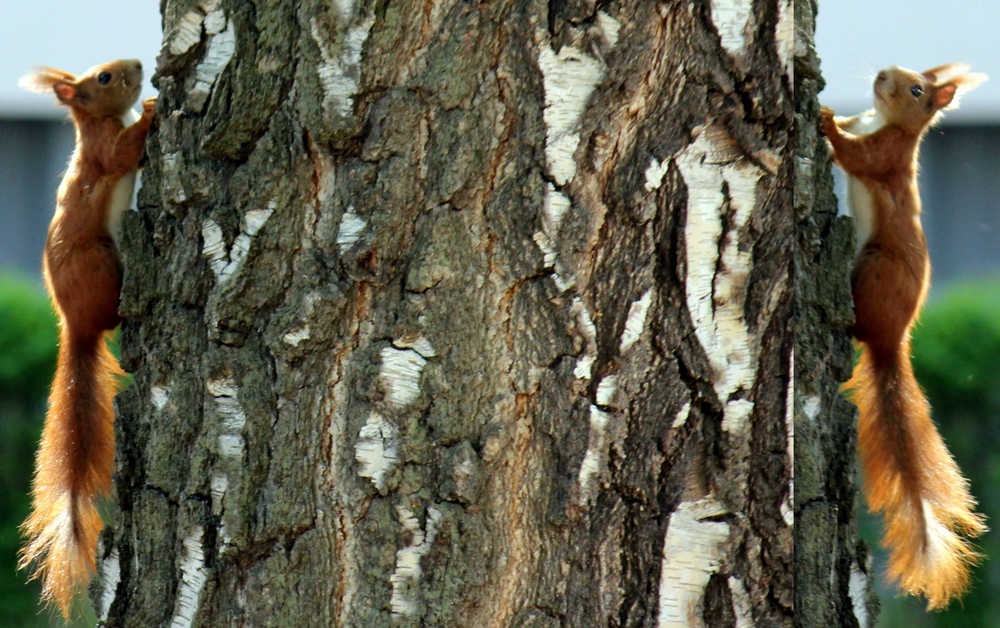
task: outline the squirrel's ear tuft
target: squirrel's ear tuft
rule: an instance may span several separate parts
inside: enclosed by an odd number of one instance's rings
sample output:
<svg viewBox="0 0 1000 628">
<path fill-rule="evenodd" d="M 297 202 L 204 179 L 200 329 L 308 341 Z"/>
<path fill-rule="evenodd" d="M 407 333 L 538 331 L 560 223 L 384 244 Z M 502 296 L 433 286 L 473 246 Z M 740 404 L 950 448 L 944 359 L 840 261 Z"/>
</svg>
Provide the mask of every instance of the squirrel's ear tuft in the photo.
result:
<svg viewBox="0 0 1000 628">
<path fill-rule="evenodd" d="M 76 82 L 76 76 L 70 73 L 50 67 L 39 67 L 32 73 L 21 78 L 18 85 L 22 88 L 32 91 L 47 93 L 52 91 L 58 83 L 70 84 Z"/>
<path fill-rule="evenodd" d="M 927 70 L 923 72 L 923 76 L 932 84 L 942 84 L 957 76 L 967 73 L 970 68 L 969 65 L 962 63 L 950 63 Z"/>
<path fill-rule="evenodd" d="M 957 85 L 959 93 L 963 94 L 974 89 L 984 83 L 988 80 L 988 76 L 983 73 L 965 73 L 959 76 L 955 77 L 950 81 Z"/>
<path fill-rule="evenodd" d="M 983 83 L 988 79 L 987 75 L 980 73 L 965 73 L 950 78 L 946 84 L 935 84 L 936 90 L 934 97 L 934 105 L 936 109 L 943 110 L 953 109 L 957 107 L 959 103 L 959 98 L 966 93 L 974 89 Z"/>
</svg>

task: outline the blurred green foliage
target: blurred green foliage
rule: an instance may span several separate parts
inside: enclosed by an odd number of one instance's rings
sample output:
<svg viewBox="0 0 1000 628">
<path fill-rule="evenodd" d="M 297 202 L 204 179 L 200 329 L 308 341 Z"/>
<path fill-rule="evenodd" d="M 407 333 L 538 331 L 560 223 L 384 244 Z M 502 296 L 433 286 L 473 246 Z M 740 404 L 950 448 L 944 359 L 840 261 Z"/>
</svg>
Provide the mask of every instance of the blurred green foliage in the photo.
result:
<svg viewBox="0 0 1000 628">
<path fill-rule="evenodd" d="M 17 552 L 21 543 L 18 527 L 27 515 L 30 507 L 30 485 L 35 452 L 44 418 L 48 388 L 54 373 L 57 348 L 57 319 L 43 290 L 36 282 L 10 275 L 0 275 L 0 476 L 3 480 L 0 484 L 0 626 L 35 627 L 65 625 L 56 612 L 38 606 L 40 589 L 37 582 L 26 583 L 28 572 L 16 570 Z M 74 626 L 93 625 L 93 618 L 81 618 Z"/>
<path fill-rule="evenodd" d="M 54 312 L 40 287 L 26 280 L 8 276 L 0 276 L 0 473 L 4 479 L 0 486 L 0 604 L 12 626 L 47 626 L 47 614 L 40 615 L 37 603 L 39 588 L 37 583 L 25 586 L 26 573 L 16 571 L 17 553 L 21 541 L 18 526 L 28 513 L 30 506 L 29 489 L 34 454 L 44 416 L 47 388 L 55 367 L 57 330 Z"/>
<path fill-rule="evenodd" d="M 881 586 L 882 611 L 878 628 L 995 628 L 1000 624 L 1000 543 L 1000 511 L 1000 280 L 962 284 L 939 295 L 928 304 L 913 334 L 913 362 L 917 378 L 926 392 L 932 406 L 934 419 L 956 461 L 970 481 L 973 495 L 979 500 L 979 511 L 988 517 L 991 530 L 975 542 L 986 558 L 974 571 L 972 588 L 960 602 L 955 602 L 944 612 L 926 613 L 924 603 L 911 597 L 899 597 L 897 590 L 887 587 L 884 578 L 885 556 L 880 547 L 876 555 L 876 568 Z M 868 515 L 864 518 L 863 535 L 872 547 L 877 547 L 881 531 L 881 521 Z"/>
</svg>

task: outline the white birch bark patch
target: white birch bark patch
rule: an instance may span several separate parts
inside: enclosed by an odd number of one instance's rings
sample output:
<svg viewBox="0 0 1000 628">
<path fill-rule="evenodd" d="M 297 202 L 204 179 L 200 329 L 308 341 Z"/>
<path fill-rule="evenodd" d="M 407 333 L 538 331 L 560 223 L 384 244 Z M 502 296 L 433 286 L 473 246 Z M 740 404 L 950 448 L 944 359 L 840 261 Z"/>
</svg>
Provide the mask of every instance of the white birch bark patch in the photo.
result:
<svg viewBox="0 0 1000 628">
<path fill-rule="evenodd" d="M 200 7 L 190 11 L 181 18 L 174 29 L 168 37 L 167 49 L 171 56 L 178 56 L 185 53 L 199 43 L 203 31 L 202 26 L 205 18 L 205 14 Z"/>
<path fill-rule="evenodd" d="M 171 386 L 167 385 L 168 386 L 153 386 L 150 391 L 150 400 L 152 404 L 157 411 L 162 411 L 165 407 L 169 399 L 171 391 Z"/>
<path fill-rule="evenodd" d="M 180 153 L 175 151 L 167 153 L 163 156 L 162 163 L 161 188 L 165 200 L 178 204 L 183 204 L 188 200 L 181 174 L 181 157 Z"/>
<path fill-rule="evenodd" d="M 726 509 L 712 497 L 708 497 L 692 502 L 682 502 L 670 516 L 663 552 L 663 562 L 659 592 L 658 628 L 705 628 L 700 609 L 705 590 L 712 574 L 717 573 L 725 554 L 723 545 L 728 541 L 730 533 L 729 525 L 723 522 L 709 521 L 705 519 L 724 514 Z"/>
<path fill-rule="evenodd" d="M 723 414 L 722 430 L 732 435 L 739 435 L 746 432 L 749 426 L 749 419 L 752 413 L 754 407 L 753 403 L 745 399 L 738 399 L 728 402 L 725 406 Z"/>
<path fill-rule="evenodd" d="M 219 517 L 220 523 L 219 524 L 218 537 L 221 541 L 221 545 L 219 549 L 219 554 L 224 554 L 232 544 L 232 539 L 227 522 L 228 516 L 226 515 L 225 500 L 229 486 L 229 477 L 225 472 L 217 470 L 214 471 L 210 480 L 210 487 L 211 507 L 213 515 Z"/>
<path fill-rule="evenodd" d="M 215 410 L 221 421 L 221 429 L 218 438 L 218 446 L 219 454 L 224 458 L 241 460 L 244 448 L 244 441 L 242 433 L 246 423 L 246 415 L 238 399 L 238 390 L 234 381 L 228 378 L 209 380 L 206 384 L 207 390 L 214 400 Z"/>
<path fill-rule="evenodd" d="M 816 422 L 822 409 L 822 399 L 818 396 L 811 396 L 804 399 L 802 403 L 804 416 L 814 423 Z"/>
<path fill-rule="evenodd" d="M 215 277 L 217 286 L 222 286 L 228 283 L 241 268 L 249 252 L 253 238 L 257 235 L 274 211 L 273 201 L 269 209 L 259 210 L 250 210 L 243 216 L 241 232 L 236 238 L 227 252 L 224 235 L 220 226 L 213 219 L 207 219 L 202 222 L 202 230 L 203 244 L 202 254 L 207 259 Z"/>
<path fill-rule="evenodd" d="M 102 582 L 102 591 L 99 612 L 99 617 L 102 622 L 106 620 L 116 595 L 117 587 L 120 581 L 120 559 L 118 549 L 114 548 L 108 557 L 101 562 Z"/>
<path fill-rule="evenodd" d="M 779 14 L 775 36 L 778 54 L 780 60 L 788 78 L 789 84 L 793 84 L 794 66 L 792 62 L 795 48 L 793 0 L 779 0 L 778 6 Z"/>
<path fill-rule="evenodd" d="M 539 45 L 538 65 L 542 73 L 545 98 L 543 117 L 546 127 L 545 153 L 547 169 L 559 187 L 565 185 L 576 175 L 574 153 L 580 142 L 579 125 L 593 91 L 606 74 L 604 62 L 572 46 L 563 46 L 557 54 L 548 43 L 546 33 L 539 29 L 535 34 Z M 556 248 L 559 227 L 563 216 L 571 205 L 570 198 L 550 183 L 547 188 L 541 231 L 535 232 L 533 239 L 542 251 L 544 267 L 553 271 L 553 280 L 561 293 L 575 286 L 575 280 L 568 276 L 557 257 Z M 603 34 L 612 47 L 617 40 L 619 23 L 605 13 L 599 11 L 599 19 Z"/>
<path fill-rule="evenodd" d="M 199 608 L 201 593 L 207 580 L 207 573 L 204 563 L 204 549 L 203 544 L 204 528 L 200 526 L 194 526 L 189 534 L 183 541 L 181 563 L 181 576 L 175 606 L 175 612 L 169 628 L 191 628 Z"/>
<path fill-rule="evenodd" d="M 217 450 L 222 463 L 222 468 L 214 470 L 210 482 L 210 492 L 212 513 L 220 519 L 218 535 L 221 542 L 220 553 L 224 553 L 232 544 L 232 539 L 227 521 L 230 518 L 225 509 L 226 496 L 231 482 L 226 467 L 239 469 L 245 448 L 243 432 L 247 419 L 246 413 L 239 401 L 239 390 L 234 380 L 230 376 L 208 380 L 205 387 L 212 398 L 215 413 L 220 423 L 219 434 L 217 438 Z"/>
<path fill-rule="evenodd" d="M 736 623 L 734 628 L 755 628 L 756 624 L 753 620 L 752 609 L 752 604 L 749 592 L 742 580 L 731 575 L 727 580 L 727 584 L 730 591 Z"/>
<path fill-rule="evenodd" d="M 675 159 L 688 191 L 685 232 L 687 271 L 685 284 L 687 304 L 695 327 L 695 333 L 706 352 L 715 376 L 714 386 L 719 398 L 725 400 L 738 390 L 751 390 L 755 377 L 755 358 L 743 310 L 747 278 L 752 268 L 751 252 L 740 250 L 740 234 L 755 204 L 757 183 L 764 174 L 758 167 L 744 163 L 729 163 L 715 147 L 710 130 L 706 130 Z M 723 213 L 727 199 L 723 193 L 724 186 L 728 186 L 729 230 L 723 234 Z"/>
<path fill-rule="evenodd" d="M 732 54 L 737 54 L 745 48 L 747 23 L 752 10 L 751 3 L 741 0 L 712 0 L 712 18 L 720 37 L 722 45 Z"/>
<path fill-rule="evenodd" d="M 647 191 L 652 191 L 659 188 L 668 169 L 669 165 L 669 161 L 661 162 L 655 158 L 652 158 L 645 172 L 645 180 L 644 189 Z"/>
<path fill-rule="evenodd" d="M 788 387 L 786 391 L 786 408 L 785 419 L 787 438 L 788 461 L 794 461 L 794 397 L 795 385 L 794 368 L 790 369 Z M 788 492 L 780 507 L 780 511 L 787 526 L 791 528 L 794 524 L 794 464 L 788 464 L 789 476 Z M 794 366 L 794 345 L 790 351 L 789 364 Z"/>
<path fill-rule="evenodd" d="M 550 237 L 544 231 L 538 231 L 533 235 L 533 239 L 543 254 L 543 267 L 547 270 L 551 270 L 553 280 L 557 288 L 560 292 L 564 292 L 575 285 L 575 280 L 571 279 L 567 280 L 565 270 L 558 258 L 554 243 Z"/>
<path fill-rule="evenodd" d="M 422 573 L 421 560 L 432 548 L 442 516 L 441 512 L 432 506 L 428 507 L 425 529 L 421 529 L 420 523 L 415 514 L 406 506 L 397 506 L 397 512 L 401 524 L 411 539 L 409 544 L 396 552 L 396 569 L 389 579 L 393 589 L 390 601 L 391 611 L 394 616 L 413 616 L 418 609 L 417 594 Z"/>
<path fill-rule="evenodd" d="M 576 164 L 573 155 L 580 141 L 579 124 L 594 89 L 604 76 L 605 68 L 600 61 L 573 46 L 563 46 L 557 55 L 545 41 L 542 35 L 538 63 L 542 73 L 545 96 L 545 107 L 543 115 L 547 130 L 545 153 L 549 172 L 558 185 L 565 185 L 575 176 Z"/>
<path fill-rule="evenodd" d="M 212 511 L 213 515 L 217 516 L 221 515 L 224 509 L 224 499 L 228 489 L 228 476 L 224 473 L 216 471 L 214 472 L 210 481 L 210 491 L 212 506 Z"/>
<path fill-rule="evenodd" d="M 620 23 L 606 12 L 602 10 L 597 12 L 598 23 L 601 28 L 604 39 L 609 48 L 613 48 L 618 42 L 620 27 Z"/>
<path fill-rule="evenodd" d="M 581 297 L 577 296 L 572 300 L 571 312 L 576 320 L 576 326 L 584 342 L 584 347 L 574 370 L 574 376 L 578 379 L 590 379 L 592 375 L 592 368 L 596 358 L 596 327 L 593 322 L 591 315 Z"/>
<path fill-rule="evenodd" d="M 334 0 L 334 4 L 336 7 L 338 12 L 338 16 L 342 22 L 347 22 L 353 17 L 356 4 L 354 0 Z"/>
<path fill-rule="evenodd" d="M 600 380 L 597 386 L 595 394 L 596 405 L 600 407 L 609 407 L 613 406 L 614 396 L 618 388 L 618 375 L 607 375 Z"/>
<path fill-rule="evenodd" d="M 629 351 L 638 340 L 645 328 L 648 310 L 652 301 L 652 289 L 648 289 L 639 300 L 633 302 L 630 306 L 625 325 L 620 339 L 619 350 L 619 354 L 623 355 Z"/>
<path fill-rule="evenodd" d="M 671 426 L 674 430 L 685 425 L 690 415 L 691 405 L 688 401 L 678 412 L 673 421 Z"/>
<path fill-rule="evenodd" d="M 570 199 L 562 192 L 556 189 L 553 184 L 548 183 L 546 187 L 546 192 L 544 204 L 543 227 L 544 232 L 554 241 L 558 238 L 558 232 L 564 215 L 569 209 L 571 205 Z"/>
<path fill-rule="evenodd" d="M 195 81 L 188 95 L 190 109 L 197 112 L 202 112 L 215 84 L 235 53 L 236 45 L 236 37 L 235 30 L 216 0 L 210 0 L 202 4 L 201 10 L 206 14 L 201 25 L 209 42 L 204 57 L 195 70 Z M 184 36 L 186 41 L 191 39 L 190 33 Z M 192 22 L 197 21 L 196 17 L 192 16 Z M 188 26 L 188 30 L 193 29 L 193 24 Z M 180 44 L 181 48 L 187 44 Z"/>
<path fill-rule="evenodd" d="M 309 339 L 311 336 L 311 331 L 309 325 L 305 325 L 287 333 L 283 337 L 283 342 L 292 346 L 296 347 L 304 341 Z"/>
<path fill-rule="evenodd" d="M 352 26 L 340 36 L 339 49 L 331 50 L 327 36 L 319 28 L 315 19 L 311 21 L 311 34 L 320 51 L 322 61 L 317 69 L 319 78 L 324 94 L 324 108 L 342 117 L 352 116 L 354 103 L 353 98 L 357 91 L 360 78 L 360 68 L 362 49 L 376 18 L 373 13 Z M 347 22 L 353 17 L 354 9 L 353 3 L 341 2 L 339 7 L 343 22 Z"/>
<path fill-rule="evenodd" d="M 353 206 L 344 213 L 339 227 L 336 241 L 341 254 L 345 254 L 351 247 L 359 241 L 362 234 L 368 223 L 353 211 Z"/>
<path fill-rule="evenodd" d="M 398 464 L 400 444 L 398 431 L 394 425 L 376 412 L 371 412 L 367 421 L 361 429 L 355 445 L 355 458 L 360 466 L 358 473 L 362 477 L 369 478 L 380 492 L 385 489 L 385 475 Z"/>
<path fill-rule="evenodd" d="M 868 588 L 867 577 L 860 569 L 857 562 L 852 562 L 849 580 L 849 593 L 852 603 L 853 612 L 860 628 L 870 628 L 871 622 L 866 602 Z"/>
<path fill-rule="evenodd" d="M 426 359 L 413 349 L 398 349 L 394 347 L 384 347 L 381 352 L 381 361 L 379 376 L 386 394 L 386 400 L 389 404 L 398 408 L 403 408 L 416 400 L 420 393 L 419 384 L 420 376 L 423 368 L 426 363 Z"/>
<path fill-rule="evenodd" d="M 596 360 L 596 356 L 592 355 L 584 355 L 579 358 L 576 366 L 574 370 L 574 376 L 578 379 L 590 379 L 593 364 Z"/>
<path fill-rule="evenodd" d="M 596 492 L 596 483 L 602 469 L 605 465 L 608 445 L 607 432 L 607 425 L 611 417 L 609 413 L 601 410 L 594 405 L 590 405 L 590 422 L 588 442 L 588 447 L 581 465 L 578 478 L 579 490 L 579 506 L 586 506 L 590 504 Z"/>
<path fill-rule="evenodd" d="M 569 289 L 575 284 L 575 280 L 566 278 L 567 273 L 558 259 L 555 244 L 558 238 L 558 231 L 563 217 L 572 205 L 570 199 L 562 192 L 549 183 L 546 189 L 544 212 L 542 218 L 542 230 L 535 233 L 533 239 L 543 254 L 543 265 L 545 269 L 553 271 L 553 279 L 559 291 L 564 292 Z"/>
</svg>

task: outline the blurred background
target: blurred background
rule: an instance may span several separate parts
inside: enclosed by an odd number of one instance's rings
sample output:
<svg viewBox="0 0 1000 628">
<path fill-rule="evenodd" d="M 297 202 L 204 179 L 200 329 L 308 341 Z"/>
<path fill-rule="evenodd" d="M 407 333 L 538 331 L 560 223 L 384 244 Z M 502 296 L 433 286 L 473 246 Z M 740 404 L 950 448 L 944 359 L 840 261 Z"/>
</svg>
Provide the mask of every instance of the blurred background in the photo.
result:
<svg viewBox="0 0 1000 628">
<path fill-rule="evenodd" d="M 943 122 L 928 133 L 920 152 L 920 178 L 923 218 L 934 274 L 929 302 L 913 335 L 914 368 L 933 408 L 934 417 L 955 458 L 972 483 L 972 490 L 993 529 L 977 541 L 986 561 L 975 570 L 972 591 L 944 612 L 927 614 L 919 601 L 899 596 L 885 581 L 885 555 L 878 546 L 882 522 L 868 515 L 862 517 L 862 535 L 876 551 L 875 564 L 882 607 L 878 628 L 1000 627 L 1000 205 L 1000 45 L 995 35 L 1000 22 L 1000 3 L 974 0 L 954 4 L 933 0 L 820 0 L 815 37 L 827 86 L 819 98 L 841 115 L 851 115 L 872 107 L 872 81 L 879 70 L 896 64 L 920 71 L 949 62 L 965 62 L 992 79 L 962 99 L 959 110 L 947 112 Z M 835 168 L 842 207 L 845 189 L 842 174 Z"/>
<path fill-rule="evenodd" d="M 97 64 L 120 58 L 139 58 L 144 66 L 145 82 L 142 98 L 156 95 L 149 81 L 162 38 L 158 3 L 129 0 L 91 0 L 85 3 L 68 0 L 34 0 L 24 3 L 4 2 L 0 31 L 0 628 L 25 628 L 65 625 L 59 616 L 38 607 L 38 584 L 25 585 L 26 572 L 16 572 L 16 554 L 20 541 L 17 527 L 27 515 L 30 503 L 28 495 L 33 459 L 44 415 L 47 392 L 54 370 L 56 346 L 56 320 L 44 292 L 40 273 L 42 248 L 55 205 L 55 194 L 74 144 L 74 132 L 65 109 L 56 107 L 54 96 L 27 92 L 17 87 L 18 79 L 36 66 L 47 65 L 79 74 Z M 74 626 L 92 626 L 95 621 L 91 612 L 77 621 Z"/>
</svg>

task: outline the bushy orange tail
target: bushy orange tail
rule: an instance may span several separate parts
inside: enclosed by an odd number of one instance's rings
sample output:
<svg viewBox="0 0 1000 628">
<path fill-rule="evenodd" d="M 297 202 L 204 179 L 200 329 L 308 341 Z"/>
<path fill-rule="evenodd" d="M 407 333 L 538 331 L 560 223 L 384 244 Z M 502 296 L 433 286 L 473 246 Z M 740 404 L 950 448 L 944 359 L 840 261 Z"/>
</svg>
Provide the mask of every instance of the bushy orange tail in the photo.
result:
<svg viewBox="0 0 1000 628">
<path fill-rule="evenodd" d="M 929 405 L 913 374 L 907 342 L 885 355 L 876 355 L 864 344 L 860 361 L 845 389 L 854 389 L 853 399 L 860 411 L 858 430 L 860 455 L 864 473 L 864 487 L 870 511 L 883 513 L 885 530 L 882 544 L 890 551 L 888 574 L 906 593 L 926 596 L 929 609 L 941 608 L 968 588 L 970 567 L 980 558 L 967 539 L 986 532 L 985 519 L 973 511 L 975 504 L 965 480 L 932 422 Z"/>
<path fill-rule="evenodd" d="M 96 546 L 103 522 L 97 507 L 98 499 L 109 495 L 114 454 L 113 401 L 121 371 L 116 359 L 107 348 L 102 334 L 88 338 L 75 338 L 64 325 L 61 334 L 57 371 L 50 396 L 48 412 L 37 457 L 33 486 L 33 511 L 21 528 L 28 541 L 21 552 L 20 569 L 34 562 L 36 567 L 32 577 L 42 578 L 43 600 L 56 604 L 68 620 L 73 598 L 89 581 L 96 570 Z"/>
</svg>

